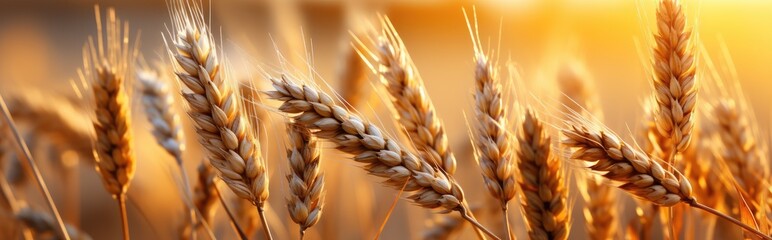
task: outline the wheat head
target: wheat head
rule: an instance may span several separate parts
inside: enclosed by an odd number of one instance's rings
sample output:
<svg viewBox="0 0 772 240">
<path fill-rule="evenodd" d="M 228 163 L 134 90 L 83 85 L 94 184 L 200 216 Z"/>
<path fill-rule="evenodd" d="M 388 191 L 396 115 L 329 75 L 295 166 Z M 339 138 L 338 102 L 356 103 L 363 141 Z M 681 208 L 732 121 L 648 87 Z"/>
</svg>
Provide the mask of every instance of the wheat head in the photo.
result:
<svg viewBox="0 0 772 240">
<path fill-rule="evenodd" d="M 177 164 L 181 164 L 182 157 L 182 153 L 185 149 L 184 138 L 179 116 L 174 107 L 174 99 L 169 89 L 169 85 L 154 71 L 145 69 L 137 71 L 137 78 L 141 85 L 142 93 L 142 104 L 148 119 L 152 126 L 152 133 L 157 142 L 170 154 L 177 160 Z"/>
<path fill-rule="evenodd" d="M 662 0 L 657 9 L 657 26 L 658 32 L 655 36 L 656 46 L 653 51 L 653 67 L 654 71 L 653 84 L 655 93 L 654 98 L 657 104 L 654 110 L 654 117 L 658 133 L 671 141 L 671 146 L 678 152 L 683 152 L 689 144 L 694 123 L 694 114 L 697 97 L 697 84 L 695 76 L 695 60 L 693 48 L 691 41 L 691 31 L 686 28 L 686 19 L 679 1 L 675 0 Z"/>
<path fill-rule="evenodd" d="M 377 37 L 377 49 L 372 52 L 377 52 L 377 56 L 373 56 L 374 60 L 364 60 L 374 62 L 378 65 L 372 68 L 378 75 L 391 97 L 392 105 L 399 123 L 401 127 L 423 157 L 444 171 L 452 175 L 456 169 L 456 161 L 449 146 L 446 132 L 442 122 L 438 119 L 436 111 L 424 86 L 421 78 L 408 53 L 404 44 L 388 18 L 384 17 L 381 20 L 382 33 Z"/>
<path fill-rule="evenodd" d="M 117 19 L 114 9 L 108 9 L 105 25 L 106 32 L 103 36 L 98 8 L 96 8 L 97 18 L 98 42 L 95 46 L 92 38 L 89 38 L 89 45 L 84 51 L 84 66 L 82 70 L 84 81 L 89 83 L 92 91 L 95 116 L 93 120 L 93 125 L 96 136 L 96 142 L 94 146 L 94 152 L 97 163 L 96 167 L 108 192 L 117 197 L 125 193 L 135 173 L 136 160 L 133 154 L 131 116 L 129 102 L 129 92 L 127 88 L 127 82 L 131 80 L 131 73 L 136 56 L 128 43 L 128 23 L 124 23 Z M 107 41 L 102 42 L 105 36 Z"/>
<path fill-rule="evenodd" d="M 193 121 L 201 144 L 207 151 L 211 165 L 218 171 L 219 175 L 230 189 L 239 197 L 249 201 L 260 209 L 269 196 L 267 175 L 265 163 L 262 157 L 259 143 L 256 139 L 255 129 L 245 116 L 238 92 L 233 90 L 235 82 L 226 76 L 224 67 L 220 62 L 219 53 L 208 26 L 206 25 L 201 8 L 195 4 L 184 0 L 172 2 L 171 10 L 173 25 L 167 46 L 172 61 L 176 62 L 175 71 L 178 81 L 187 88 L 182 94 L 187 103 L 189 116 Z"/>
<path fill-rule="evenodd" d="M 432 209 L 439 208 L 449 211 L 463 209 L 463 191 L 453 178 L 431 163 L 415 156 L 394 140 L 384 135 L 378 127 L 364 120 L 335 103 L 328 95 L 308 85 L 299 85 L 289 80 L 285 74 L 280 79 L 272 78 L 273 90 L 265 93 L 272 99 L 283 102 L 279 110 L 288 114 L 299 124 L 313 131 L 318 138 L 333 141 L 339 150 L 354 155 L 353 160 L 365 164 L 364 169 L 371 174 L 385 179 L 386 184 L 398 190 L 404 187 L 404 191 L 412 194 L 408 198 L 421 207 Z"/>
<path fill-rule="evenodd" d="M 517 137 L 518 143 L 517 153 L 519 174 L 518 183 L 522 192 L 521 197 L 521 204 L 524 217 L 529 225 L 528 232 L 531 239 L 567 239 L 569 232 L 569 215 L 567 203 L 567 195 L 560 159 L 551 151 L 551 139 L 544 128 L 543 124 L 532 110 L 527 110 Z"/>
<path fill-rule="evenodd" d="M 199 212 L 201 213 L 203 220 L 211 225 L 217 205 L 218 200 L 218 196 L 214 180 L 215 175 L 214 170 L 210 164 L 206 162 L 201 162 L 197 168 L 198 174 L 197 180 L 193 192 L 193 202 Z"/>
<path fill-rule="evenodd" d="M 300 231 L 303 235 L 305 230 L 317 223 L 321 217 L 324 203 L 323 190 L 324 192 L 324 174 L 320 172 L 320 160 L 321 150 L 316 139 L 308 129 L 294 124 L 288 124 L 288 137 L 289 143 L 287 151 L 287 157 L 291 171 L 287 176 L 289 186 L 290 194 L 287 200 L 287 208 L 293 221 L 300 225 Z"/>
</svg>

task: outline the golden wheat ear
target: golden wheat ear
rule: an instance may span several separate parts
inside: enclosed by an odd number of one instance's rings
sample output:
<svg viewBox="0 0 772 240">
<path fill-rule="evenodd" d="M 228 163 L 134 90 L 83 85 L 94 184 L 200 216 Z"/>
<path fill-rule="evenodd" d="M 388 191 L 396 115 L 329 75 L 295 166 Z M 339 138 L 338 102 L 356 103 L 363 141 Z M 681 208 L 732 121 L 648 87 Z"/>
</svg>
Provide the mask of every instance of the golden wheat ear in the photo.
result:
<svg viewBox="0 0 772 240">
<path fill-rule="evenodd" d="M 287 152 L 288 161 L 291 171 L 287 176 L 290 192 L 291 193 L 287 201 L 287 208 L 293 221 L 299 225 L 301 238 L 304 238 L 306 230 L 318 222 L 321 217 L 324 203 L 324 175 L 320 169 L 321 150 L 316 139 L 308 129 L 294 124 L 288 124 L 288 138 L 289 142 Z"/>
</svg>

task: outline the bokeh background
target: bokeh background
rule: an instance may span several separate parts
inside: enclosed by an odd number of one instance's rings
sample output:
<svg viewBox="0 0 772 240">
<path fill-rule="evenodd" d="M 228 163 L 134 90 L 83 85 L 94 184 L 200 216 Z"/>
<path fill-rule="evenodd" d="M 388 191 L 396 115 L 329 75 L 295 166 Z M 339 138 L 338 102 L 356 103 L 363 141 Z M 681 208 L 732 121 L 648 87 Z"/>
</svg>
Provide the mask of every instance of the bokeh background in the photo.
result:
<svg viewBox="0 0 772 240">
<path fill-rule="evenodd" d="M 218 29 L 236 77 L 264 84 L 258 69 L 276 69 L 279 64 L 276 47 L 294 64 L 311 62 L 320 79 L 336 88 L 350 47 L 350 30 L 361 29 L 379 13 L 388 16 L 402 37 L 422 76 L 439 115 L 445 124 L 460 165 L 459 179 L 471 203 L 483 203 L 488 198 L 468 146 L 467 127 L 463 114 L 471 114 L 474 68 L 472 44 L 462 10 L 476 8 L 482 42 L 496 51 L 504 63 L 508 58 L 517 65 L 523 80 L 545 88 L 551 88 L 561 67 L 568 62 L 580 64 L 593 79 L 609 128 L 624 133 L 638 124 L 643 114 L 642 101 L 650 94 L 649 59 L 656 1 L 576 0 L 487 0 L 471 1 L 411 0 L 377 1 L 311 0 L 282 1 L 252 0 L 213 0 L 209 9 L 214 28 Z M 4 95 L 42 93 L 42 98 L 49 94 L 73 96 L 69 80 L 77 78 L 76 69 L 82 65 L 81 50 L 89 35 L 95 35 L 94 6 L 115 7 L 120 18 L 130 21 L 132 34 L 141 31 L 141 50 L 149 61 L 166 58 L 163 37 L 170 21 L 164 0 L 35 0 L 0 0 L 0 92 Z M 720 60 L 731 56 L 734 65 L 719 64 L 715 67 L 727 73 L 734 68 L 765 136 L 769 125 L 772 49 L 772 15 L 772 1 L 755 0 L 684 0 L 689 25 L 695 30 L 697 46 Z M 339 239 L 371 238 L 394 200 L 395 192 L 377 184 L 377 179 L 368 176 L 344 156 L 325 150 L 323 169 L 328 172 L 327 203 L 321 222 L 310 231 L 310 238 Z M 154 142 L 141 110 L 134 108 L 138 171 L 129 193 L 132 200 L 129 207 L 132 232 L 137 239 L 173 239 L 183 211 L 174 179 L 173 161 Z M 53 168 L 43 169 L 66 220 L 74 223 L 97 239 L 113 239 L 119 236 L 119 220 L 114 201 L 105 193 L 88 157 L 82 155 L 73 182 L 63 183 Z M 266 149 L 272 174 L 270 203 L 275 221 L 284 223 L 273 228 L 278 237 L 294 238 L 297 226 L 290 224 L 284 206 L 286 165 L 283 155 L 283 131 L 269 128 Z M 418 239 L 433 216 L 430 212 L 400 200 L 383 233 L 383 239 Z M 360 110 L 369 116 L 381 119 L 386 127 L 397 135 L 383 99 L 369 84 L 360 90 L 369 98 Z M 192 127 L 185 118 L 188 147 L 186 156 L 188 172 L 194 172 L 203 155 L 193 135 Z M 40 197 L 31 185 L 18 190 L 30 205 L 45 209 Z M 233 237 L 222 211 L 218 211 L 215 231 L 226 239 Z M 580 240 L 584 235 L 580 210 L 576 208 L 571 238 Z M 515 231 L 525 238 L 525 227 L 517 211 L 513 211 Z M 280 115 L 272 114 L 273 125 L 284 123 Z M 558 96 L 553 94 L 539 97 L 548 103 Z M 377 87 L 377 78 L 368 73 L 367 78 Z M 574 201 L 581 206 L 581 198 L 572 191 Z M 473 237 L 469 230 L 462 237 Z M 484 219 L 483 225 L 495 224 Z"/>
</svg>

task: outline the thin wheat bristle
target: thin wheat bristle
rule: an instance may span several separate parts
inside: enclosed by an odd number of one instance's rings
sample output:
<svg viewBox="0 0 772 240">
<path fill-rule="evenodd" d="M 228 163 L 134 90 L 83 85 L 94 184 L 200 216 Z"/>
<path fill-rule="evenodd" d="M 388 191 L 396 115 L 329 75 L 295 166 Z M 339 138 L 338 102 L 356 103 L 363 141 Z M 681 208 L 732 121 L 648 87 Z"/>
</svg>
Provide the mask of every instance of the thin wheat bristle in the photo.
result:
<svg viewBox="0 0 772 240">
<path fill-rule="evenodd" d="M 524 216 L 528 224 L 528 233 L 531 239 L 567 239 L 569 232 L 569 215 L 567 203 L 567 194 L 560 159 L 551 151 L 551 138 L 546 132 L 542 123 L 532 110 L 527 110 L 517 137 L 519 146 L 517 150 L 519 175 L 518 183 L 522 192 L 521 197 L 521 204 Z"/>
<path fill-rule="evenodd" d="M 197 169 L 198 175 L 195 187 L 194 185 L 193 200 L 194 205 L 201 214 L 204 221 L 211 225 L 217 205 L 218 200 L 218 196 L 214 180 L 215 176 L 214 170 L 210 164 L 206 162 L 201 162 Z"/>
<path fill-rule="evenodd" d="M 666 206 L 672 206 L 680 202 L 687 202 L 694 201 L 690 182 L 676 171 L 677 175 L 667 171 L 657 162 L 652 160 L 645 154 L 622 141 L 615 134 L 578 124 L 572 124 L 562 130 L 564 137 L 562 144 L 573 149 L 570 159 L 592 162 L 590 169 L 598 172 L 608 179 L 621 182 L 619 188 L 641 198 L 656 204 Z"/>
<path fill-rule="evenodd" d="M 27 207 L 24 207 L 15 213 L 15 218 L 32 231 L 37 239 L 66 239 L 63 237 L 58 235 L 57 232 L 58 225 L 52 216 L 44 212 L 37 211 Z M 69 235 L 70 239 L 77 240 L 88 240 L 93 239 L 88 234 L 68 224 L 65 227 Z"/>
<path fill-rule="evenodd" d="M 582 174 L 583 181 L 577 183 L 585 203 L 583 207 L 583 212 L 586 223 L 585 227 L 588 233 L 590 239 L 598 240 L 613 239 L 618 230 L 618 212 L 617 207 L 618 199 L 617 195 L 608 182 L 598 176 L 586 174 Z M 578 65 L 565 65 L 558 76 L 559 86 L 562 92 L 561 101 L 567 112 L 584 113 L 590 114 L 596 119 L 603 119 L 601 107 L 597 98 L 593 91 L 591 79 L 584 75 Z"/>
<path fill-rule="evenodd" d="M 135 173 L 136 160 L 133 154 L 132 137 L 132 130 L 128 84 L 131 79 L 131 73 L 136 56 L 132 55 L 133 51 L 128 44 L 128 23 L 124 23 L 117 19 L 114 9 L 107 10 L 105 42 L 106 46 L 103 46 L 102 32 L 98 33 L 98 46 L 92 40 L 84 53 L 85 62 L 83 70 L 86 82 L 89 82 L 93 93 L 93 100 L 95 116 L 93 124 L 96 135 L 96 141 L 94 150 L 97 163 L 97 169 L 100 174 L 108 192 L 116 196 L 124 195 Z"/>
<path fill-rule="evenodd" d="M 408 53 L 404 44 L 388 18 L 383 17 L 381 21 L 382 31 L 377 41 L 377 59 L 371 61 L 378 63 L 374 70 L 379 76 L 391 97 L 393 108 L 401 127 L 417 149 L 429 161 L 451 175 L 456 171 L 456 160 L 449 146 L 446 132 L 442 123 L 438 118 L 437 113 L 424 86 L 423 82 Z"/>
<path fill-rule="evenodd" d="M 177 164 L 181 164 L 182 157 L 182 153 L 185 149 L 183 133 L 179 116 L 174 106 L 174 99 L 170 91 L 169 86 L 157 72 L 146 69 L 137 71 L 137 78 L 141 85 L 142 93 L 142 104 L 148 119 L 152 126 L 152 133 L 157 142 L 170 154 L 178 161 Z"/>
<path fill-rule="evenodd" d="M 658 106 L 654 109 L 654 117 L 658 133 L 671 141 L 672 147 L 678 152 L 683 152 L 690 142 L 692 129 L 694 125 L 694 114 L 697 97 L 697 85 L 695 77 L 695 60 L 691 38 L 691 31 L 686 28 L 686 18 L 679 1 L 675 0 L 662 0 L 659 4 L 656 15 L 658 32 L 655 36 L 656 46 L 653 51 L 654 55 L 653 64 L 654 71 L 653 84 L 655 93 L 654 98 Z"/>
<path fill-rule="evenodd" d="M 320 169 L 320 158 L 321 152 L 316 139 L 308 129 L 294 124 L 288 124 L 288 138 L 289 142 L 287 152 L 287 157 L 291 171 L 287 176 L 290 191 L 290 195 L 287 201 L 287 207 L 292 220 L 300 226 L 301 235 L 305 234 L 305 230 L 317 223 L 321 217 L 324 203 L 323 190 L 324 192 L 324 175 Z"/>
<path fill-rule="evenodd" d="M 314 136 L 334 142 L 339 150 L 354 155 L 353 160 L 365 164 L 363 168 L 371 174 L 385 179 L 386 184 L 398 190 L 403 189 L 411 194 L 408 198 L 418 205 L 430 209 L 440 208 L 449 211 L 463 209 L 462 204 L 464 200 L 462 190 L 455 180 L 430 162 L 421 159 L 409 152 L 399 143 L 383 134 L 379 128 L 333 102 L 333 99 L 326 94 L 308 85 L 299 85 L 287 79 L 287 75 L 282 75 L 281 79 L 272 78 L 273 90 L 265 93 L 272 99 L 283 102 L 279 110 L 288 114 L 298 123 L 314 131 Z"/>
<path fill-rule="evenodd" d="M 502 100 L 502 89 L 497 74 L 497 70 L 486 56 L 482 53 L 478 53 L 476 61 L 475 82 L 475 115 L 476 119 L 474 139 L 484 182 L 489 192 L 500 201 L 503 208 L 507 209 L 507 204 L 516 194 L 515 166 L 516 162 L 514 158 L 515 154 L 512 144 L 514 139 L 508 131 L 507 112 L 509 108 L 508 104 Z"/>
<path fill-rule="evenodd" d="M 226 184 L 237 196 L 248 200 L 261 209 L 269 195 L 268 186 L 268 176 L 259 143 L 255 137 L 256 129 L 250 123 L 245 115 L 238 92 L 232 91 L 236 83 L 224 73 L 226 69 L 220 62 L 219 53 L 210 31 L 203 18 L 203 14 L 197 4 L 186 1 L 172 2 L 173 31 L 169 34 L 170 41 L 166 44 L 172 61 L 176 62 L 175 71 L 178 82 L 188 88 L 181 93 L 187 102 L 189 117 L 193 120 L 201 144 L 207 151 L 211 165 L 218 171 L 220 176 Z"/>
</svg>

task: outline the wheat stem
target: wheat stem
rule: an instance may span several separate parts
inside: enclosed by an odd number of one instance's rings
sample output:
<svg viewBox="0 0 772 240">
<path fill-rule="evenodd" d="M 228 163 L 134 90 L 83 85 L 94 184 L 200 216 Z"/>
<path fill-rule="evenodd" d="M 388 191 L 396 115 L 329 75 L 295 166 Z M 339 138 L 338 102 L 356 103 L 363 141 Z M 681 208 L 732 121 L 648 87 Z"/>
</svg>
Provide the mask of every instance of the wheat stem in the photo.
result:
<svg viewBox="0 0 772 240">
<path fill-rule="evenodd" d="M 130 238 L 128 219 L 127 215 L 126 206 L 126 193 L 122 193 L 115 196 L 118 204 L 120 217 L 121 218 L 123 235 L 123 239 L 125 240 L 129 240 Z"/>
<path fill-rule="evenodd" d="M 48 206 L 55 218 L 60 232 L 60 236 L 64 236 L 65 240 L 70 240 L 70 236 L 66 230 L 65 225 L 54 202 L 47 186 L 37 165 L 31 155 L 31 153 L 21 135 L 15 124 L 4 99 L 0 94 L 0 107 L 2 110 L 5 121 L 9 128 L 17 144 L 23 153 L 37 181 L 37 186 L 44 196 Z"/>
<path fill-rule="evenodd" d="M 266 219 L 264 211 L 264 207 L 261 205 L 257 205 L 259 206 L 256 206 L 258 213 L 260 217 L 262 226 L 265 234 L 266 239 L 271 240 L 273 240 L 273 238 Z"/>
<path fill-rule="evenodd" d="M 506 207 L 502 208 L 503 217 L 503 221 L 504 221 L 507 233 L 507 239 L 512 240 L 513 238 L 512 232 L 510 226 L 509 216 L 508 213 L 508 209 L 505 204 L 505 206 Z"/>
<path fill-rule="evenodd" d="M 461 215 L 462 218 L 466 220 L 470 223 L 477 229 L 482 231 L 487 235 L 492 238 L 498 240 L 502 240 L 489 230 L 480 224 L 475 218 L 468 214 L 467 209 L 464 207 L 459 207 L 457 210 Z"/>
<path fill-rule="evenodd" d="M 738 220 L 718 211 L 718 210 L 712 208 L 697 202 L 693 200 L 688 202 L 689 206 L 702 210 L 719 217 L 728 221 L 752 233 L 757 235 L 762 238 L 768 240 L 772 240 L 772 237 L 771 237 L 752 227 L 745 224 Z"/>
<path fill-rule="evenodd" d="M 235 216 L 230 209 L 227 204 L 227 203 L 224 198 L 220 192 L 218 187 L 217 187 L 215 183 L 213 187 L 214 188 L 220 201 L 224 211 L 225 211 L 229 218 L 232 226 L 238 235 L 241 240 L 248 240 L 248 238 L 244 231 L 238 223 Z"/>
</svg>

